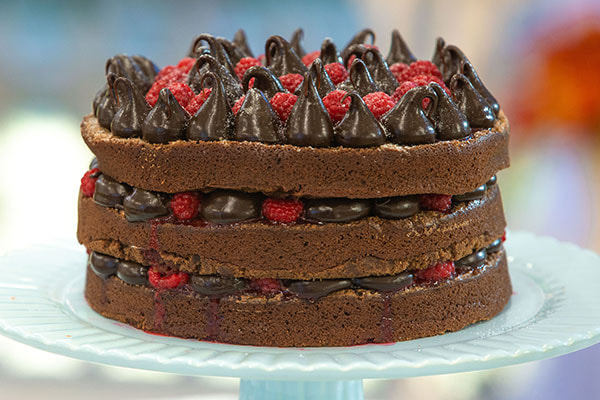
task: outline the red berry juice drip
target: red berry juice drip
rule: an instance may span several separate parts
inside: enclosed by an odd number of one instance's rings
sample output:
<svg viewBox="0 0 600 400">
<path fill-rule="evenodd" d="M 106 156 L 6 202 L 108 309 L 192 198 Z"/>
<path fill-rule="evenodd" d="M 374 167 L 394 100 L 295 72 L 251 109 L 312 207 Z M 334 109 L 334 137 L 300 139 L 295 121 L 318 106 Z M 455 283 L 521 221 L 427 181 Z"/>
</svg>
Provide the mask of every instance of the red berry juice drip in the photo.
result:
<svg viewBox="0 0 600 400">
<path fill-rule="evenodd" d="M 155 288 L 154 295 L 154 315 L 153 322 L 154 330 L 162 332 L 164 329 L 165 309 L 162 301 L 161 294 L 161 290 Z"/>
<path fill-rule="evenodd" d="M 383 299 L 383 310 L 381 320 L 381 331 L 383 342 L 386 343 L 392 342 L 393 338 L 392 315 L 391 303 L 392 301 L 392 293 L 382 293 Z"/>
<path fill-rule="evenodd" d="M 213 298 L 208 300 L 209 302 L 206 313 L 207 325 L 207 335 L 206 340 L 211 341 L 216 341 L 218 338 L 220 328 L 219 313 L 219 308 L 220 298 Z"/>
<path fill-rule="evenodd" d="M 149 221 L 150 223 L 150 234 L 148 248 L 145 252 L 144 256 L 151 265 L 151 267 L 156 267 L 160 262 L 160 257 L 159 253 L 160 245 L 158 237 L 158 227 L 167 221 L 160 219 L 154 219 Z M 154 288 L 154 312 L 153 325 L 155 331 L 164 331 L 165 310 L 161 295 L 161 290 Z"/>
</svg>

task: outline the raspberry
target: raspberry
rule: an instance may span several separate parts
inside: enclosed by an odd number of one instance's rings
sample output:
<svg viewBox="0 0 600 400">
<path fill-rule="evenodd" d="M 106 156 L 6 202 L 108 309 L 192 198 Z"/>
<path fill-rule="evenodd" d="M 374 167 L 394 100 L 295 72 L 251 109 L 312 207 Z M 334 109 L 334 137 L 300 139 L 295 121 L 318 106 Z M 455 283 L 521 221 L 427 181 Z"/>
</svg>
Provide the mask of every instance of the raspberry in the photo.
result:
<svg viewBox="0 0 600 400">
<path fill-rule="evenodd" d="M 160 70 L 154 79 L 154 82 L 161 80 L 172 73 L 179 68 L 177 66 L 169 65 Z"/>
<path fill-rule="evenodd" d="M 383 92 L 373 92 L 375 93 L 370 93 L 364 96 L 363 99 L 365 103 L 374 116 L 378 119 L 391 109 L 395 104 L 395 103 L 390 96 Z"/>
<path fill-rule="evenodd" d="M 260 292 L 266 295 L 272 295 L 282 290 L 281 284 L 279 280 L 271 278 L 264 278 L 260 279 L 254 279 L 250 282 L 250 286 L 255 290 Z"/>
<path fill-rule="evenodd" d="M 310 67 L 314 60 L 320 56 L 320 51 L 318 50 L 311 52 L 302 57 L 302 62 L 308 67 Z"/>
<path fill-rule="evenodd" d="M 348 110 L 351 103 L 351 98 L 347 97 L 342 104 L 342 99 L 346 94 L 346 92 L 342 90 L 334 90 L 325 96 L 322 100 L 324 105 L 328 112 L 331 119 L 334 123 L 342 120 L 346 114 Z"/>
<path fill-rule="evenodd" d="M 151 87 L 146 94 L 146 101 L 153 107 L 158 99 L 158 97 L 161 89 L 168 87 L 171 84 L 177 82 L 184 83 L 187 75 L 182 71 L 174 67 L 171 73 L 168 74 L 159 79 L 155 79 L 155 81 Z"/>
<path fill-rule="evenodd" d="M 434 82 L 440 85 L 446 92 L 449 96 L 451 96 L 451 92 L 450 91 L 445 84 L 441 79 L 435 76 L 431 75 L 419 75 L 413 78 L 410 80 L 418 86 L 425 86 L 429 84 Z"/>
<path fill-rule="evenodd" d="M 234 69 L 235 72 L 240 81 L 242 80 L 244 75 L 247 70 L 253 66 L 260 66 L 262 65 L 261 61 L 255 58 L 251 57 L 244 57 L 237 63 Z"/>
<path fill-rule="evenodd" d="M 345 67 L 340 63 L 330 63 L 325 65 L 325 69 L 328 74 L 334 85 L 338 85 L 347 79 L 349 75 Z"/>
<path fill-rule="evenodd" d="M 174 82 L 166 86 L 172 93 L 177 101 L 183 108 L 187 107 L 191 99 L 192 99 L 196 96 L 193 91 L 187 84 L 178 82 Z"/>
<path fill-rule="evenodd" d="M 437 281 L 451 277 L 455 272 L 455 266 L 453 261 L 448 261 L 446 262 L 441 262 L 433 265 L 423 270 L 419 270 L 415 272 L 415 277 L 420 281 Z"/>
<path fill-rule="evenodd" d="M 426 210 L 430 210 L 444 212 L 448 211 L 450 209 L 452 202 L 452 195 L 434 194 L 426 194 L 424 195 L 420 195 L 419 200 L 421 207 Z"/>
<path fill-rule="evenodd" d="M 174 195 L 170 203 L 170 208 L 173 213 L 178 220 L 183 221 L 191 220 L 197 216 L 199 212 L 200 198 L 198 194 L 194 192 L 182 192 Z"/>
<path fill-rule="evenodd" d="M 148 270 L 148 279 L 150 283 L 154 288 L 159 289 L 172 289 L 185 284 L 188 282 L 189 276 L 186 272 L 181 272 L 166 274 L 162 274 L 154 267 L 150 267 Z"/>
<path fill-rule="evenodd" d="M 407 69 L 400 73 L 398 77 L 399 82 L 410 80 L 415 77 L 421 75 L 427 75 L 434 76 L 440 79 L 442 78 L 441 73 L 435 64 L 430 61 L 426 60 L 420 60 L 414 62 L 409 65 Z"/>
<path fill-rule="evenodd" d="M 300 216 L 303 210 L 303 204 L 300 200 L 294 199 L 278 199 L 268 198 L 263 202 L 262 209 L 262 213 L 264 217 L 271 221 L 286 223 L 291 223 L 296 221 Z"/>
<path fill-rule="evenodd" d="M 400 101 L 403 95 L 410 90 L 418 86 L 425 86 L 432 82 L 439 84 L 451 97 L 451 92 L 447 87 L 442 80 L 434 76 L 418 75 L 420 76 L 413 77 L 411 80 L 405 81 L 397 88 L 391 98 L 396 102 Z M 430 100 L 428 97 L 423 100 L 422 106 L 424 109 L 428 107 Z"/>
<path fill-rule="evenodd" d="M 506 240 L 506 232 L 505 230 L 501 239 L 502 242 L 505 242 Z"/>
<path fill-rule="evenodd" d="M 287 74 L 279 77 L 279 79 L 283 87 L 291 93 L 294 93 L 298 87 L 299 87 L 303 80 L 303 76 L 300 74 L 290 73 L 292 74 Z"/>
<path fill-rule="evenodd" d="M 410 80 L 402 82 L 398 88 L 396 88 L 392 96 L 392 101 L 397 102 L 410 90 L 418 86 L 417 84 Z"/>
<path fill-rule="evenodd" d="M 245 99 L 245 96 L 242 96 L 235 102 L 233 108 L 232 106 L 232 111 L 235 115 L 240 110 Z"/>
<path fill-rule="evenodd" d="M 400 84 L 401 82 L 402 84 L 401 78 L 400 80 L 401 75 L 408 67 L 408 65 L 404 63 L 395 63 L 390 66 L 389 67 L 389 68 Z"/>
<path fill-rule="evenodd" d="M 286 122 L 290 114 L 293 107 L 297 100 L 297 96 L 295 94 L 279 92 L 274 95 L 270 101 L 270 103 L 275 112 L 278 114 L 282 122 Z"/>
<path fill-rule="evenodd" d="M 185 108 L 188 113 L 193 116 L 201 107 L 208 98 L 212 90 L 211 88 L 203 88 L 201 92 L 190 100 L 188 104 Z"/>
<path fill-rule="evenodd" d="M 186 57 L 182 59 L 181 59 L 177 65 L 176 67 L 181 70 L 185 73 L 188 74 L 191 69 L 194 65 L 196 61 L 196 59 L 190 57 Z"/>
<path fill-rule="evenodd" d="M 260 61 L 262 65 L 266 65 L 266 57 L 264 53 L 262 54 L 261 54 L 257 57 L 259 61 Z"/>
<path fill-rule="evenodd" d="M 94 193 L 95 189 L 95 185 L 101 171 L 97 168 L 92 168 L 94 169 L 89 170 L 85 173 L 81 179 L 81 184 L 80 188 L 84 196 L 88 197 L 92 197 Z"/>
</svg>

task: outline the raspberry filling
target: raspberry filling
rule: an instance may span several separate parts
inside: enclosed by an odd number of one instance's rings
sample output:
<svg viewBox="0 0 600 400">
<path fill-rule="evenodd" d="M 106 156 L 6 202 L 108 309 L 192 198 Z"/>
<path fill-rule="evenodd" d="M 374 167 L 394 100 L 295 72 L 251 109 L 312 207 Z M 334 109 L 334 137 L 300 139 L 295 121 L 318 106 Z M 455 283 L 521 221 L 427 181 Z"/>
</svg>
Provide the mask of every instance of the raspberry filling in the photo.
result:
<svg viewBox="0 0 600 400">
<path fill-rule="evenodd" d="M 450 213 L 454 204 L 483 199 L 488 189 L 496 184 L 496 176 L 473 191 L 459 195 L 427 194 L 376 199 L 346 199 L 342 198 L 316 199 L 280 198 L 268 196 L 258 193 L 250 193 L 227 190 L 215 190 L 209 193 L 194 191 L 171 194 L 148 191 L 117 182 L 95 168 L 85 173 L 81 181 L 81 191 L 84 197 L 93 197 L 94 202 L 101 206 L 120 209 L 124 211 L 126 219 L 131 222 L 148 221 L 158 218 L 165 222 L 184 224 L 195 226 L 218 225 L 255 221 L 263 221 L 276 224 L 312 223 L 316 224 L 335 223 L 347 223 L 371 216 L 375 216 L 386 219 L 400 219 L 410 217 L 422 211 L 430 211 Z"/>
<path fill-rule="evenodd" d="M 314 281 L 266 278 L 254 279 L 237 278 L 214 275 L 192 275 L 167 269 L 163 270 L 155 266 L 147 267 L 135 262 L 120 260 L 114 257 L 95 252 L 90 253 L 88 264 L 91 270 L 98 276 L 105 279 L 115 276 L 128 284 L 149 286 L 159 290 L 177 290 L 192 291 L 204 296 L 219 298 L 231 295 L 252 294 L 270 297 L 281 294 L 285 297 L 297 297 L 313 301 L 337 291 L 347 289 L 358 290 L 362 289 L 385 293 L 390 293 L 414 287 L 425 287 L 434 286 L 449 280 L 465 278 L 470 274 L 476 274 L 489 265 L 486 261 L 488 256 L 503 249 L 503 239 L 499 238 L 488 245 L 456 261 L 439 262 L 424 269 L 411 270 L 390 276 L 377 276 L 346 279 L 327 279 Z"/>
</svg>

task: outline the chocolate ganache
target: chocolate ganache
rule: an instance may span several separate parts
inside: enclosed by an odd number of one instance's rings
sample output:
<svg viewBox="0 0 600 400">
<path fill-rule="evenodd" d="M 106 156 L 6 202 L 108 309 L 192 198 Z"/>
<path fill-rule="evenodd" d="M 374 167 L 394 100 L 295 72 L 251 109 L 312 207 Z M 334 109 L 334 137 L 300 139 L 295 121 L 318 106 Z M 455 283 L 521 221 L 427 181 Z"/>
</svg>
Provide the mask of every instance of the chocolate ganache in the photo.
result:
<svg viewBox="0 0 600 400">
<path fill-rule="evenodd" d="M 222 140 L 230 138 L 233 124 L 233 114 L 227 102 L 223 85 L 219 77 L 214 73 L 209 71 L 201 78 L 201 85 L 210 84 L 212 89 L 208 98 L 196 113 L 191 119 L 187 128 L 186 135 L 187 139 L 194 140 Z"/>
</svg>

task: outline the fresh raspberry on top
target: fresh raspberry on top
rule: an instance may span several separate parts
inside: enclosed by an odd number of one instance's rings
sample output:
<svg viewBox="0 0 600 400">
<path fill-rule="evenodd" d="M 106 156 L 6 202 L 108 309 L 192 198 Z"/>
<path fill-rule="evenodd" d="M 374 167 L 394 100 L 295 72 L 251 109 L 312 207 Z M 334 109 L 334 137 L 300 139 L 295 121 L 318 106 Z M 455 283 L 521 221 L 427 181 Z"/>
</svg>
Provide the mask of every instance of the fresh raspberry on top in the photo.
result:
<svg viewBox="0 0 600 400">
<path fill-rule="evenodd" d="M 173 289 L 178 287 L 187 283 L 189 279 L 189 275 L 185 272 L 181 272 L 166 274 L 162 274 L 153 266 L 148 269 L 148 279 L 150 283 L 154 288 L 159 289 Z"/>
<path fill-rule="evenodd" d="M 264 53 L 259 55 L 258 55 L 257 59 L 263 64 L 261 65 L 266 65 L 266 57 Z"/>
<path fill-rule="evenodd" d="M 95 189 L 95 185 L 98 178 L 100 174 L 100 170 L 98 168 L 94 168 L 89 170 L 85 173 L 81 179 L 81 183 L 80 188 L 84 196 L 88 197 L 92 197 L 94 193 Z"/>
<path fill-rule="evenodd" d="M 160 91 L 164 88 L 168 87 L 174 83 L 180 83 L 184 85 L 186 75 L 179 69 L 175 68 L 172 73 L 166 75 L 162 78 L 155 81 L 152 86 L 147 92 L 145 97 L 147 102 L 153 107 L 158 99 Z M 192 98 L 193 96 L 193 90 L 192 92 Z M 176 91 L 179 89 L 175 89 Z"/>
<path fill-rule="evenodd" d="M 436 83 L 440 85 L 450 97 L 451 93 L 449 89 L 441 79 L 435 76 L 431 75 L 419 75 L 413 78 L 410 80 L 418 86 L 425 86 L 429 84 L 430 83 Z"/>
<path fill-rule="evenodd" d="M 163 68 L 155 77 L 154 82 L 163 81 L 168 83 L 176 81 L 184 82 L 187 77 L 187 73 L 180 69 L 176 66 L 171 65 Z"/>
<path fill-rule="evenodd" d="M 451 97 L 451 92 L 447 87 L 442 80 L 434 76 L 419 75 L 411 79 L 400 84 L 400 85 L 395 91 L 392 96 L 392 99 L 396 102 L 400 101 L 403 95 L 407 93 L 410 90 L 418 86 L 425 86 L 430 83 L 434 82 L 440 85 L 446 92 Z M 423 100 L 423 108 L 427 108 L 429 104 L 430 100 L 428 97 Z"/>
<path fill-rule="evenodd" d="M 282 287 L 280 281 L 276 279 L 270 278 L 263 278 L 259 279 L 255 279 L 251 280 L 250 284 L 251 288 L 265 295 L 272 295 L 282 291 Z"/>
<path fill-rule="evenodd" d="M 193 97 L 185 108 L 188 113 L 193 116 L 201 107 L 211 94 L 212 88 L 203 88 L 199 94 Z"/>
<path fill-rule="evenodd" d="M 167 87 L 172 93 L 179 104 L 184 108 L 186 108 L 191 100 L 196 96 L 193 91 L 187 84 L 179 82 L 172 82 Z"/>
<path fill-rule="evenodd" d="M 416 83 L 411 80 L 409 80 L 401 83 L 399 87 L 396 88 L 392 96 L 392 100 L 397 103 L 404 95 L 405 94 L 412 89 L 418 86 Z"/>
<path fill-rule="evenodd" d="M 200 201 L 200 196 L 195 192 L 182 192 L 174 195 L 169 205 L 171 210 L 177 219 L 181 221 L 185 221 L 190 220 L 194 218 L 198 215 L 199 211 Z"/>
<path fill-rule="evenodd" d="M 452 195 L 434 194 L 425 194 L 419 196 L 419 200 L 421 208 L 427 210 L 437 211 L 444 212 L 450 210 L 452 203 Z"/>
<path fill-rule="evenodd" d="M 232 106 L 232 111 L 234 114 L 238 114 L 237 113 L 241 108 L 245 99 L 245 96 L 242 96 L 235 102 L 233 108 Z"/>
<path fill-rule="evenodd" d="M 169 75 L 174 71 L 178 69 L 177 66 L 172 65 L 168 65 L 161 69 L 154 78 L 154 82 L 164 79 L 167 75 Z"/>
<path fill-rule="evenodd" d="M 251 57 L 245 57 L 240 59 L 240 60 L 236 65 L 234 69 L 235 72 L 240 81 L 242 80 L 244 75 L 247 70 L 253 66 L 262 66 L 262 65 L 261 61 L 255 58 Z"/>
<path fill-rule="evenodd" d="M 421 75 L 427 75 L 434 76 L 440 79 L 442 78 L 441 73 L 435 64 L 430 61 L 426 60 L 419 60 L 410 64 L 408 68 L 401 72 L 398 77 L 399 82 L 401 82 L 412 79 L 414 77 Z"/>
<path fill-rule="evenodd" d="M 349 77 L 348 72 L 344 66 L 340 63 L 330 63 L 325 65 L 325 69 L 330 78 L 334 85 L 338 85 L 344 81 Z"/>
<path fill-rule="evenodd" d="M 278 114 L 282 122 L 286 122 L 290 114 L 293 107 L 297 100 L 297 96 L 291 93 L 278 92 L 271 98 L 270 103 L 275 112 Z"/>
<path fill-rule="evenodd" d="M 331 119 L 334 123 L 336 123 L 342 120 L 346 114 L 348 110 L 351 103 L 351 98 L 347 97 L 342 104 L 342 98 L 346 95 L 346 91 L 340 90 L 334 90 L 325 96 L 322 100 L 325 107 L 328 112 Z"/>
<path fill-rule="evenodd" d="M 395 103 L 390 96 L 383 92 L 373 92 L 375 93 L 370 93 L 364 96 L 363 99 L 365 103 L 374 116 L 378 119 L 391 109 L 395 104 Z"/>
<path fill-rule="evenodd" d="M 314 60 L 320 56 L 320 51 L 318 50 L 311 52 L 302 57 L 302 62 L 308 67 L 310 67 Z"/>
<path fill-rule="evenodd" d="M 400 79 L 402 73 L 408 68 L 408 65 L 404 63 L 399 62 L 393 64 L 389 66 L 389 68 L 394 75 L 400 84 L 401 82 L 402 84 L 401 77 Z"/>
<path fill-rule="evenodd" d="M 418 281 L 424 281 L 433 282 L 449 278 L 455 273 L 455 265 L 453 261 L 446 262 L 441 262 L 433 265 L 423 270 L 419 270 L 415 272 L 415 276 Z"/>
<path fill-rule="evenodd" d="M 196 59 L 190 57 L 186 57 L 182 59 L 181 59 L 177 65 L 176 67 L 181 70 L 185 73 L 188 74 L 191 69 L 194 65 L 196 61 Z"/>
<path fill-rule="evenodd" d="M 280 76 L 279 79 L 283 87 L 291 93 L 294 93 L 298 87 L 299 87 L 303 80 L 303 76 L 300 74 L 290 73 L 292 74 L 288 74 Z"/>
<path fill-rule="evenodd" d="M 268 198 L 264 200 L 262 207 L 262 213 L 264 217 L 271 221 L 286 223 L 291 223 L 297 221 L 303 210 L 303 203 L 297 199 L 280 199 Z"/>
</svg>

